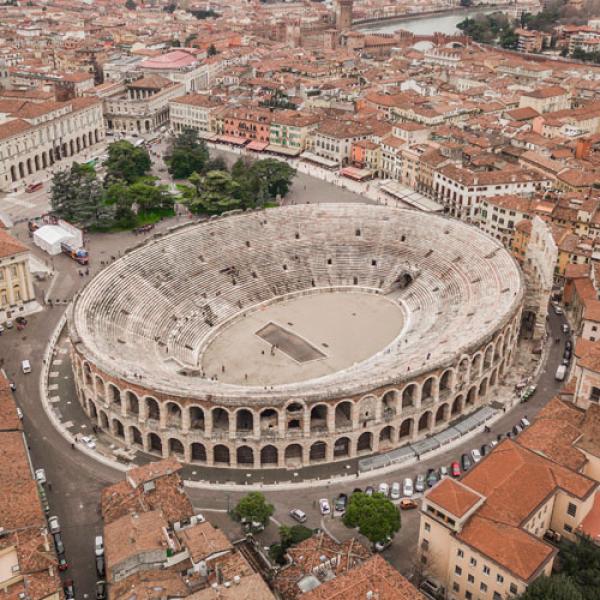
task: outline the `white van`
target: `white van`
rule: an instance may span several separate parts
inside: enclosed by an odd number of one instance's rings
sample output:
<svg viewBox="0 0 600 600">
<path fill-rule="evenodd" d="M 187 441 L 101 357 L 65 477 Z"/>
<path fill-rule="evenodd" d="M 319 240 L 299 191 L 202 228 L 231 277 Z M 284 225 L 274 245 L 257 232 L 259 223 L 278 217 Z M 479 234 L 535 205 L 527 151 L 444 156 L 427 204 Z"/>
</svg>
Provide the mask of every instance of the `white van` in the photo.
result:
<svg viewBox="0 0 600 600">
<path fill-rule="evenodd" d="M 563 365 L 560 365 L 557 369 L 555 376 L 556 381 L 562 381 L 565 379 L 567 366 Z"/>
<path fill-rule="evenodd" d="M 32 373 L 31 372 L 31 368 L 30 361 L 28 360 L 23 360 L 22 363 L 22 370 L 24 374 Z"/>
</svg>

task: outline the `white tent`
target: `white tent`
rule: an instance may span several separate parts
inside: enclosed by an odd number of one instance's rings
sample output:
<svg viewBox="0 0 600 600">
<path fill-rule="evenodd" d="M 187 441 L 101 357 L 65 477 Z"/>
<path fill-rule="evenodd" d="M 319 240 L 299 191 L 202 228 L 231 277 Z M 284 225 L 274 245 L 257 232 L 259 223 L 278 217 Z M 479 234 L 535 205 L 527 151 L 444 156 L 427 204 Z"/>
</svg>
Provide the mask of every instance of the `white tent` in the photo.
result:
<svg viewBox="0 0 600 600">
<path fill-rule="evenodd" d="M 61 253 L 61 242 L 67 242 L 72 243 L 74 239 L 73 235 L 68 231 L 56 225 L 45 225 L 34 231 L 33 238 L 35 244 L 50 255 L 56 255 Z"/>
</svg>

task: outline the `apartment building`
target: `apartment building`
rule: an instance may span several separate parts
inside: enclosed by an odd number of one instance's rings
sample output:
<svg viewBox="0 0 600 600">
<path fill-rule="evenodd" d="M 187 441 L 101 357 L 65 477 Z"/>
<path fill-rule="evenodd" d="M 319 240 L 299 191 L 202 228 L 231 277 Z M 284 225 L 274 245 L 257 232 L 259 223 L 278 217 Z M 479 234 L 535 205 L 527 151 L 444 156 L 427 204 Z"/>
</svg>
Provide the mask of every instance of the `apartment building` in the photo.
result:
<svg viewBox="0 0 600 600">
<path fill-rule="evenodd" d="M 289 110 L 280 110 L 272 112 L 269 140 L 272 145 L 293 151 L 299 153 L 305 149 L 312 131 L 316 128 L 322 117 L 318 115 Z"/>
<path fill-rule="evenodd" d="M 425 494 L 421 510 L 419 546 L 423 568 L 443 585 L 449 600 L 467 599 L 500 600 L 523 593 L 529 584 L 541 575 L 550 575 L 557 549 L 544 539 L 544 534 L 551 529 L 574 541 L 576 532 L 594 506 L 598 484 L 593 478 L 559 464 L 512 440 L 505 440 L 460 480 L 445 479 Z"/>
<path fill-rule="evenodd" d="M 483 199 L 481 203 L 479 225 L 485 232 L 499 240 L 507 247 L 511 246 L 515 230 L 516 224 L 522 220 L 531 218 L 531 214 L 536 202 L 534 199 L 513 194 L 493 196 Z"/>
<path fill-rule="evenodd" d="M 130 83 L 120 86 L 104 99 L 104 117 L 108 129 L 125 133 L 133 133 L 140 134 L 155 131 L 169 123 L 169 100 L 179 97 L 184 93 L 184 86 L 180 83 L 175 83 L 161 76 L 152 75 L 140 78 Z"/>
<path fill-rule="evenodd" d="M 559 86 L 550 86 L 548 87 L 538 88 L 531 91 L 522 93 L 519 100 L 519 108 L 530 107 L 540 113 L 544 113 L 562 110 L 569 109 L 571 105 L 571 99 L 569 91 Z"/>
<path fill-rule="evenodd" d="M 218 115 L 216 121 L 216 132 L 221 136 L 226 136 L 231 137 L 233 141 L 239 140 L 243 142 L 245 140 L 256 141 L 267 145 L 270 141 L 272 114 L 268 109 L 245 107 L 227 108 Z"/>
<path fill-rule="evenodd" d="M 42 310 L 36 299 L 31 274 L 29 267 L 30 249 L 12 236 L 4 229 L 0 228 L 0 323 L 18 316 L 24 316 Z"/>
<path fill-rule="evenodd" d="M 89 149 L 104 140 L 105 134 L 101 102 L 94 98 L 79 97 L 66 102 L 28 102 L 0 101 L 0 192 L 9 192 L 24 188 L 28 184 L 40 179 L 48 168 L 67 157 L 78 157 L 85 154 Z"/>
<path fill-rule="evenodd" d="M 434 198 L 445 206 L 446 212 L 453 216 L 469 222 L 479 221 L 482 203 L 487 199 L 502 195 L 517 195 L 522 196 L 531 195 L 535 192 L 549 187 L 551 180 L 546 176 L 532 170 L 522 169 L 477 172 L 450 164 L 442 167 L 434 175 L 434 187 L 433 192 Z"/>
<path fill-rule="evenodd" d="M 176 132 L 180 132 L 186 128 L 191 128 L 199 132 L 199 134 L 211 135 L 215 128 L 215 121 L 217 113 L 223 110 L 222 103 L 208 95 L 198 94 L 191 94 L 177 97 L 169 101 L 169 116 L 171 129 Z"/>
<path fill-rule="evenodd" d="M 321 157 L 338 165 L 344 166 L 348 164 L 351 159 L 352 147 L 355 142 L 369 139 L 372 134 L 371 128 L 362 123 L 349 120 L 345 121 L 329 120 L 320 122 L 312 132 L 308 144 L 308 148 L 316 157 Z"/>
</svg>

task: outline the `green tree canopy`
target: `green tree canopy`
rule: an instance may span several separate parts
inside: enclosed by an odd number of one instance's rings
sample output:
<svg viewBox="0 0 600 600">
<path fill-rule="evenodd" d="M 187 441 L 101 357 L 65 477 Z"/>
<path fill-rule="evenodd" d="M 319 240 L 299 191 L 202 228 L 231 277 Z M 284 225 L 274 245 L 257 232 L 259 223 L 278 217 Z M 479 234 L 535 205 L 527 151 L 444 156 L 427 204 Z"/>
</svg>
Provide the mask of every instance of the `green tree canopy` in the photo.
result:
<svg viewBox="0 0 600 600">
<path fill-rule="evenodd" d="M 105 164 L 107 171 L 107 176 L 111 179 L 122 179 L 128 183 L 132 183 L 147 173 L 151 167 L 151 161 L 147 149 L 143 147 L 136 148 L 133 144 L 125 140 L 114 142 L 108 146 L 108 158 Z"/>
<path fill-rule="evenodd" d="M 554 575 L 549 577 L 542 576 L 535 580 L 520 597 L 520 600 L 584 600 L 584 597 L 574 582 L 569 578 L 563 575 Z"/>
<path fill-rule="evenodd" d="M 267 503 L 264 495 L 259 492 L 251 492 L 241 499 L 234 509 L 233 513 L 239 520 L 244 519 L 249 522 L 258 522 L 266 525 L 270 517 L 274 511 L 273 505 Z"/>
<path fill-rule="evenodd" d="M 398 508 L 389 500 L 379 492 L 369 496 L 361 492 L 355 492 L 350 498 L 346 512 L 343 518 L 344 525 L 354 528 L 358 527 L 361 534 L 368 538 L 372 542 L 382 542 L 389 538 L 391 539 L 400 528 L 401 523 Z"/>
<path fill-rule="evenodd" d="M 199 140 L 197 131 L 190 128 L 185 128 L 173 141 L 165 156 L 169 172 L 174 179 L 181 179 L 189 177 L 193 173 L 203 173 L 206 169 L 206 165 L 209 159 L 209 152 L 204 142 Z"/>
<path fill-rule="evenodd" d="M 126 0 L 125 7 L 129 10 L 135 10 L 137 7 L 137 5 L 134 0 Z"/>
</svg>

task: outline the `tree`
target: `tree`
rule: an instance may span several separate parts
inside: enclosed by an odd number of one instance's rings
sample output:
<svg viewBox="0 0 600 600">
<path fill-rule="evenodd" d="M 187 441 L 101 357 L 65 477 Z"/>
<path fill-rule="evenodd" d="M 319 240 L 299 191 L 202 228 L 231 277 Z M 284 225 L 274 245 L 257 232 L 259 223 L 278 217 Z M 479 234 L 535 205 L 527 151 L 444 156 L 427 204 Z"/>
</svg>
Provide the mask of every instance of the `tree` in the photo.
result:
<svg viewBox="0 0 600 600">
<path fill-rule="evenodd" d="M 94 202 L 95 198 L 85 198 L 97 188 L 91 186 L 92 182 L 96 183 L 96 174 L 92 167 L 74 162 L 69 171 L 60 171 L 54 174 L 52 182 L 50 204 L 55 215 L 68 221 L 79 222 L 87 215 L 87 204 Z"/>
<path fill-rule="evenodd" d="M 128 183 L 132 183 L 147 173 L 151 167 L 151 161 L 147 150 L 143 147 L 136 147 L 128 141 L 123 140 L 111 143 L 108 147 L 108 158 L 105 164 L 107 171 L 108 180 L 122 179 Z"/>
<path fill-rule="evenodd" d="M 520 597 L 520 600 L 584 600 L 584 597 L 576 585 L 570 578 L 563 575 L 555 575 L 548 577 L 544 575 L 535 580 Z"/>
<path fill-rule="evenodd" d="M 133 202 L 129 193 L 129 187 L 122 180 L 118 180 L 110 185 L 105 191 L 105 200 L 106 204 L 114 206 L 114 218 L 117 225 L 124 228 L 129 228 L 134 226 L 136 221 L 136 216 L 132 209 Z"/>
<path fill-rule="evenodd" d="M 393 537 L 400 528 L 400 514 L 397 507 L 382 494 L 378 493 L 369 496 L 361 492 L 355 492 L 350 498 L 346 512 L 343 518 L 344 525 L 353 528 L 358 527 L 361 534 L 368 538 L 372 542 L 382 542 Z"/>
<path fill-rule="evenodd" d="M 157 211 L 168 209 L 173 207 L 173 199 L 164 186 L 157 186 L 147 181 L 141 180 L 130 185 L 128 189 L 128 195 L 130 199 L 137 207 L 139 213 L 145 214 Z"/>
<path fill-rule="evenodd" d="M 174 179 L 181 179 L 189 177 L 193 173 L 204 173 L 206 164 L 209 159 L 209 153 L 205 143 L 198 138 L 198 134 L 196 130 L 189 128 L 185 128 L 175 139 L 166 153 L 165 159 L 167 163 L 169 172 Z"/>
<path fill-rule="evenodd" d="M 214 44 L 211 44 L 207 50 L 207 56 L 210 57 L 216 55 L 218 52 Z"/>
<path fill-rule="evenodd" d="M 126 0 L 125 7 L 129 10 L 134 10 L 138 7 L 137 6 L 134 0 Z"/>
<path fill-rule="evenodd" d="M 259 492 L 251 492 L 241 499 L 238 503 L 233 512 L 234 516 L 240 520 L 244 519 L 248 522 L 257 522 L 266 525 L 270 517 L 274 511 L 273 505 L 267 503 L 264 495 Z"/>
<path fill-rule="evenodd" d="M 283 198 L 288 192 L 294 177 L 296 173 L 295 169 L 285 162 L 274 159 L 265 159 L 257 161 L 252 165 L 251 170 L 257 175 L 265 180 L 270 197 L 274 198 L 279 194 Z"/>
<path fill-rule="evenodd" d="M 598 589 L 600 589 L 600 549 L 588 538 L 583 538 L 576 544 L 566 541 L 561 542 L 559 557 L 561 566 L 561 572 L 572 579 L 578 587 L 582 594 L 585 600 L 595 600 L 598 596 Z"/>
<path fill-rule="evenodd" d="M 294 525 L 290 527 L 283 525 L 278 528 L 282 546 L 284 546 L 285 550 L 291 546 L 299 543 L 311 537 L 313 534 L 312 530 L 302 525 Z"/>
</svg>

